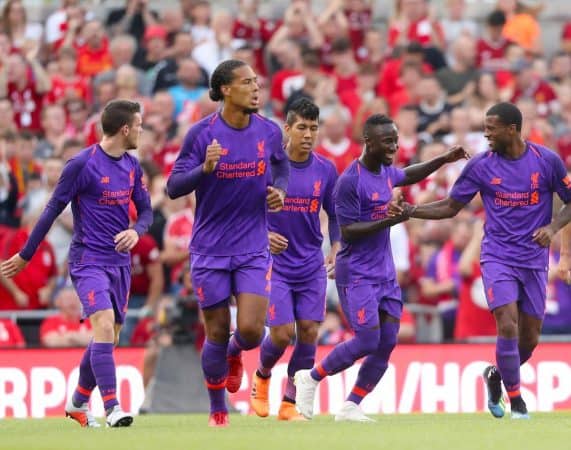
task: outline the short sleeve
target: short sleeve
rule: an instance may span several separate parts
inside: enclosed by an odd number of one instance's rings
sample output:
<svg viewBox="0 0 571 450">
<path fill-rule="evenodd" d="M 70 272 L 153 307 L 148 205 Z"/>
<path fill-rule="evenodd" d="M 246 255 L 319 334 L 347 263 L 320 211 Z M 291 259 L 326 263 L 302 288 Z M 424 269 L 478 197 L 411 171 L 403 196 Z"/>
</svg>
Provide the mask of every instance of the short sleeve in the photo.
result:
<svg viewBox="0 0 571 450">
<path fill-rule="evenodd" d="M 354 176 L 343 176 L 339 178 L 335 191 L 335 211 L 337 216 L 338 222 L 340 226 L 345 226 L 359 221 L 360 215 L 360 202 L 357 189 L 358 177 Z"/>
<path fill-rule="evenodd" d="M 472 199 L 480 190 L 480 183 L 478 179 L 475 166 L 480 159 L 472 158 L 464 168 L 462 172 L 454 184 L 451 190 L 450 195 L 451 198 L 463 204 L 468 204 Z"/>
</svg>

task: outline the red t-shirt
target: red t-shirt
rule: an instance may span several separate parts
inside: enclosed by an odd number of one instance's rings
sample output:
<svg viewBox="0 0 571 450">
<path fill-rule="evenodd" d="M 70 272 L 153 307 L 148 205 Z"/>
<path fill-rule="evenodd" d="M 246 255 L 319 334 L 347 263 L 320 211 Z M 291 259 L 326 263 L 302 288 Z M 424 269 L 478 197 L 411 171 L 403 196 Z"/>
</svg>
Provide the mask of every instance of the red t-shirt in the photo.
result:
<svg viewBox="0 0 571 450">
<path fill-rule="evenodd" d="M 355 51 L 363 45 L 365 33 L 372 25 L 372 8 L 367 8 L 361 11 L 343 10 L 348 22 L 349 36 Z"/>
<path fill-rule="evenodd" d="M 259 18 L 258 21 L 258 27 L 255 28 L 248 24 L 242 23 L 238 18 L 233 22 L 232 36 L 237 39 L 242 39 L 246 41 L 251 45 L 255 52 L 257 73 L 263 75 L 267 74 L 264 58 L 264 49 L 274 33 L 281 24 L 280 22 Z"/>
<path fill-rule="evenodd" d="M 14 348 L 12 347 L 23 348 L 26 344 L 24 338 L 20 329 L 17 324 L 6 318 L 0 318 L 0 348 Z"/>
<path fill-rule="evenodd" d="M 71 81 L 63 79 L 61 76 L 56 75 L 52 77 L 52 88 L 46 96 L 46 101 L 49 103 L 56 103 L 71 98 L 83 99 L 89 104 L 91 100 L 91 95 L 88 80 L 81 76 L 77 76 Z"/>
<path fill-rule="evenodd" d="M 13 310 L 24 309 L 28 310 L 41 309 L 47 307 L 39 302 L 38 290 L 46 286 L 51 277 L 57 276 L 57 267 L 53 250 L 50 244 L 44 239 L 38 247 L 37 251 L 23 270 L 12 279 L 20 290 L 27 294 L 29 299 L 29 303 L 27 307 L 23 308 L 19 307 L 15 302 L 11 294 L 0 283 L 0 310 Z M 29 236 L 27 230 L 20 228 L 4 239 L 1 244 L 2 250 L 0 254 L 0 259 L 7 259 L 22 249 Z"/>
<path fill-rule="evenodd" d="M 350 163 L 354 160 L 360 156 L 361 152 L 360 146 L 351 140 L 348 140 L 344 151 L 342 152 L 331 153 L 323 143 L 319 145 L 316 149 L 317 153 L 324 156 L 333 162 L 336 167 L 338 173 L 341 174 Z"/>
<path fill-rule="evenodd" d="M 156 320 L 152 317 L 145 317 L 138 322 L 134 330 L 130 341 L 130 345 L 135 346 L 142 346 L 146 345 L 149 340 L 156 334 Z"/>
<path fill-rule="evenodd" d="M 571 40 L 571 22 L 567 22 L 564 26 L 562 32 L 562 39 L 565 40 Z"/>
<path fill-rule="evenodd" d="M 477 67 L 495 71 L 501 69 L 505 69 L 506 60 L 505 59 L 505 53 L 507 49 L 512 43 L 510 40 L 502 37 L 498 42 L 491 42 L 484 38 L 478 39 L 477 46 L 476 65 Z"/>
<path fill-rule="evenodd" d="M 189 247 L 194 220 L 194 216 L 191 210 L 187 208 L 170 216 L 164 231 L 165 240 L 168 239 L 173 241 L 178 249 L 186 249 Z M 171 279 L 173 282 L 179 279 L 184 265 L 184 262 L 172 267 L 171 274 Z"/>
<path fill-rule="evenodd" d="M 300 71 L 294 70 L 284 69 L 275 73 L 271 80 L 270 94 L 271 100 L 276 100 L 284 103 L 294 91 L 302 89 L 305 82 L 305 78 Z M 276 115 L 281 116 L 283 115 L 283 111 L 274 111 Z"/>
<path fill-rule="evenodd" d="M 153 154 L 153 161 L 161 168 L 164 175 L 166 176 L 170 175 L 175 162 L 180 152 L 180 145 L 171 142 L 167 142 L 163 148 L 157 153 Z"/>
<path fill-rule="evenodd" d="M 91 330 L 91 325 L 89 320 L 82 322 L 78 320 L 67 320 L 62 314 L 57 314 L 53 316 L 45 318 L 42 322 L 40 328 L 40 341 L 43 342 L 46 335 L 54 332 L 60 335 L 64 335 L 70 332 L 86 331 Z"/>
<path fill-rule="evenodd" d="M 144 234 L 139 240 L 135 246 L 131 251 L 131 272 L 132 276 L 131 281 L 131 294 L 142 295 L 147 295 L 150 284 L 150 280 L 147 271 L 148 266 L 158 261 L 160 253 L 157 245 L 153 237 L 148 234 Z"/>
<path fill-rule="evenodd" d="M 406 32 L 408 42 L 418 42 L 424 46 L 433 45 L 432 38 L 433 33 L 438 35 L 440 42 L 444 42 L 444 36 L 441 24 L 440 23 L 431 21 L 426 17 L 417 21 L 410 23 Z M 394 47 L 401 33 L 400 29 L 394 26 L 390 26 L 388 33 L 388 44 L 390 48 Z"/>
<path fill-rule="evenodd" d="M 551 86 L 546 82 L 542 80 L 536 80 L 536 82 L 525 91 L 523 91 L 517 86 L 511 101 L 512 103 L 516 103 L 521 97 L 534 99 L 537 107 L 537 113 L 543 117 L 547 117 L 552 111 L 552 103 L 558 100 L 555 92 Z"/>
<path fill-rule="evenodd" d="M 377 87 L 377 95 L 381 96 L 387 99 L 393 94 L 404 87 L 400 79 L 400 74 L 402 63 L 402 59 L 398 58 L 389 60 L 384 64 L 380 74 L 379 83 Z M 429 74 L 433 72 L 431 66 L 425 63 L 422 64 L 422 69 L 425 74 Z"/>
<path fill-rule="evenodd" d="M 454 335 L 455 339 L 464 339 L 474 336 L 496 336 L 496 327 L 494 318 L 488 309 L 481 274 L 480 266 L 478 262 L 474 262 L 472 273 L 469 277 L 462 278 L 459 295 L 459 302 L 456 319 Z"/>
<path fill-rule="evenodd" d="M 19 91 L 15 83 L 10 82 L 7 86 L 7 94 L 12 103 L 14 114 L 14 119 L 16 124 L 19 129 L 26 129 L 36 133 L 41 132 L 41 112 L 43 105 L 44 94 L 39 93 L 36 89 L 35 83 L 29 79 L 23 90 Z"/>
<path fill-rule="evenodd" d="M 77 67 L 77 73 L 84 76 L 91 77 L 112 68 L 112 59 L 108 47 L 108 42 L 105 38 L 100 49 L 93 49 L 87 45 L 76 46 L 78 58 Z"/>
</svg>

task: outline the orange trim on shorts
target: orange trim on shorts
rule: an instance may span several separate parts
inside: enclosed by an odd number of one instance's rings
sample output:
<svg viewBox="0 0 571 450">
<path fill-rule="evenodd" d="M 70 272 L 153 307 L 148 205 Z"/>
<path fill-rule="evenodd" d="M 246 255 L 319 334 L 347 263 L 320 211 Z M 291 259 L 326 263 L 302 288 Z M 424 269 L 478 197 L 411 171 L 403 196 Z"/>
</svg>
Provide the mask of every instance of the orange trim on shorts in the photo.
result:
<svg viewBox="0 0 571 450">
<path fill-rule="evenodd" d="M 369 393 L 366 390 L 355 385 L 351 392 L 356 395 L 360 397 L 364 397 Z"/>
<path fill-rule="evenodd" d="M 108 402 L 106 401 L 111 400 L 116 398 L 116 394 L 114 393 L 102 397 L 103 402 Z"/>
<path fill-rule="evenodd" d="M 221 383 L 215 384 L 208 383 L 206 380 L 205 383 L 208 389 L 215 390 L 225 389 L 226 387 L 226 379 L 224 379 Z"/>
<path fill-rule="evenodd" d="M 86 389 L 79 385 L 77 385 L 76 390 L 79 393 L 83 395 L 88 396 L 92 393 L 92 390 L 90 390 Z"/>
<path fill-rule="evenodd" d="M 509 399 L 517 397 L 521 395 L 521 391 L 519 389 L 514 391 L 509 391 L 507 392 Z"/>
<path fill-rule="evenodd" d="M 324 378 L 329 374 L 325 371 L 321 365 L 322 364 L 318 364 L 319 365 L 315 366 L 315 369 L 320 376 Z"/>
</svg>

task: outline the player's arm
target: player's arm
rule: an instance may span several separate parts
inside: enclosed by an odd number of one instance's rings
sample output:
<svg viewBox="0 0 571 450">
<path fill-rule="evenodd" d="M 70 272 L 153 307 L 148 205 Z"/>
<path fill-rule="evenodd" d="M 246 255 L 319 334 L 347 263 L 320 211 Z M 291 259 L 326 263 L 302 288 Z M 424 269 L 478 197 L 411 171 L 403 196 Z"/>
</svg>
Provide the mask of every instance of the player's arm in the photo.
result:
<svg viewBox="0 0 571 450">
<path fill-rule="evenodd" d="M 335 211 L 334 187 L 337 180 L 337 174 L 334 166 L 332 164 L 330 168 L 329 178 L 325 192 L 324 191 L 323 207 L 328 217 L 328 230 L 331 248 L 329 253 L 325 259 L 325 263 L 328 275 L 330 278 L 334 278 L 334 270 L 336 255 L 340 248 L 340 238 L 341 240 L 340 230 Z"/>
<path fill-rule="evenodd" d="M 197 135 L 200 131 L 192 128 L 188 133 L 185 139 L 172 171 L 167 181 L 167 192 L 170 198 L 174 199 L 183 196 L 188 195 L 196 189 L 204 178 L 213 172 L 222 154 L 222 149 L 216 139 L 213 139 L 211 143 L 206 148 L 204 157 L 198 148 Z"/>
<path fill-rule="evenodd" d="M 2 263 L 0 266 L 0 271 L 4 277 L 11 278 L 21 271 L 30 260 L 50 229 L 56 219 L 80 188 L 82 181 L 81 172 L 85 163 L 85 159 L 74 158 L 67 163 L 60 177 L 53 194 L 32 231 L 26 243 L 21 251 Z"/>
<path fill-rule="evenodd" d="M 403 216 L 395 217 L 389 217 L 374 221 L 369 221 L 363 222 L 358 220 L 360 216 L 360 200 L 357 187 L 358 182 L 357 177 L 341 177 L 338 183 L 335 198 L 335 210 L 341 233 L 343 240 L 350 243 L 365 238 L 393 225 L 409 219 Z"/>
<path fill-rule="evenodd" d="M 450 197 L 448 197 L 442 200 L 421 205 L 412 205 L 405 202 L 400 204 L 393 202 L 389 208 L 389 216 L 395 218 L 402 217 L 404 221 L 410 218 L 427 219 L 438 220 L 453 217 L 466 205 Z"/>
<path fill-rule="evenodd" d="M 571 224 L 567 224 L 563 229 L 561 233 L 560 252 L 560 258 L 557 270 L 559 278 L 571 285 Z"/>
<path fill-rule="evenodd" d="M 267 201 L 270 211 L 279 211 L 283 206 L 287 190 L 289 180 L 290 166 L 289 161 L 282 144 L 282 136 L 281 131 L 276 125 L 275 130 L 270 139 L 270 167 L 272 178 L 272 186 L 268 186 Z"/>
<path fill-rule="evenodd" d="M 403 186 L 416 183 L 427 177 L 445 164 L 454 162 L 463 159 L 470 159 L 469 155 L 462 146 L 453 146 L 445 153 L 426 162 L 416 164 L 409 166 L 404 169 L 405 176 L 403 180 L 396 185 Z"/>
</svg>

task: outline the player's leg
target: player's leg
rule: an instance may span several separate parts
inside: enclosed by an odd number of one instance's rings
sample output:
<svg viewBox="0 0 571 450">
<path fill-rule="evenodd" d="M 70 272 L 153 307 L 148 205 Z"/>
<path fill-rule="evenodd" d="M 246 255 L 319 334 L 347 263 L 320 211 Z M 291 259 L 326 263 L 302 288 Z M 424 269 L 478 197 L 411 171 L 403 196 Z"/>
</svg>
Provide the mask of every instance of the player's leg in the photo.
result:
<svg viewBox="0 0 571 450">
<path fill-rule="evenodd" d="M 244 350 L 250 350 L 259 346 L 264 336 L 264 329 L 268 304 L 268 299 L 271 289 L 271 258 L 268 250 L 259 253 L 232 257 L 232 289 L 237 301 L 237 327 L 229 341 L 227 354 L 229 369 L 227 384 L 227 390 L 231 393 L 238 392 L 243 376 L 243 367 L 240 353 Z"/>
<path fill-rule="evenodd" d="M 539 341 L 545 310 L 548 275 L 547 271 L 528 269 L 519 269 L 520 274 L 521 288 L 523 293 L 519 310 L 519 340 L 520 364 L 523 365 L 531 356 Z"/>
<path fill-rule="evenodd" d="M 402 304 L 400 288 L 395 282 L 383 283 L 382 295 L 387 295 L 381 299 L 379 308 L 380 322 L 380 336 L 376 350 L 364 359 L 358 374 L 355 384 L 341 410 L 336 416 L 336 421 L 362 421 L 366 422 L 373 421 L 365 415 L 359 406 L 361 402 L 377 385 L 388 368 L 390 357 L 397 343 L 397 338 L 400 325 L 400 318 L 402 314 Z"/>
<path fill-rule="evenodd" d="M 228 366 L 226 357 L 229 337 L 230 323 L 229 299 L 231 294 L 231 277 L 229 269 L 230 258 L 211 257 L 193 254 L 191 258 L 191 273 L 192 283 L 197 294 L 203 314 L 206 338 L 202 350 L 201 360 L 203 372 L 210 400 L 210 411 L 209 426 L 227 426 L 229 422 L 225 395 L 228 371 Z"/>
<path fill-rule="evenodd" d="M 325 309 L 327 280 L 325 271 L 322 267 L 317 273 L 310 277 L 311 281 L 294 285 L 294 313 L 296 321 L 296 342 L 287 368 L 288 376 L 286 388 L 278 414 L 278 420 L 299 420 L 303 417 L 295 409 L 296 388 L 294 382 L 294 376 L 297 371 L 312 368 L 315 361 L 316 348 L 319 326 L 324 321 Z"/>
<path fill-rule="evenodd" d="M 313 406 L 315 391 L 319 382 L 327 376 L 335 374 L 349 367 L 360 358 L 371 353 L 376 349 L 380 335 L 380 328 L 377 295 L 379 286 L 367 285 L 354 285 L 352 286 L 338 286 L 339 296 L 345 314 L 355 332 L 355 336 L 349 340 L 337 345 L 322 361 L 310 370 L 300 370 L 295 374 L 296 396 L 296 403 L 298 411 L 309 419 L 313 417 Z"/>
<path fill-rule="evenodd" d="M 269 402 L 268 397 L 271 371 L 284 352 L 295 335 L 293 303 L 293 292 L 288 282 L 272 277 L 272 287 L 266 319 L 266 323 L 270 328 L 270 333 L 265 336 L 260 347 L 260 362 L 257 370 L 253 377 L 250 401 L 253 410 L 259 417 L 267 417 L 269 413 Z"/>
<path fill-rule="evenodd" d="M 519 340 L 518 344 L 520 355 L 520 365 L 522 365 L 530 359 L 539 342 L 543 320 L 534 316 L 528 314 L 520 310 L 518 322 L 519 330 Z"/>
</svg>

